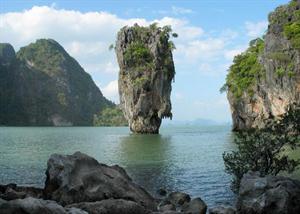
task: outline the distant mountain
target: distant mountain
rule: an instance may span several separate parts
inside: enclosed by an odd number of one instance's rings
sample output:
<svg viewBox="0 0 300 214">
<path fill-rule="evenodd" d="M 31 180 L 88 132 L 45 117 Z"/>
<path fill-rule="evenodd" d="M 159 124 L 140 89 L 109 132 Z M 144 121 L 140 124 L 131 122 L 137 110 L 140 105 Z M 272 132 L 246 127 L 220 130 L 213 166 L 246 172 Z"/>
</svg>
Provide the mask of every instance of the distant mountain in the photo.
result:
<svg viewBox="0 0 300 214">
<path fill-rule="evenodd" d="M 208 119 L 199 118 L 194 120 L 189 121 L 185 121 L 175 120 L 164 121 L 163 125 L 190 125 L 205 126 L 222 125 L 231 125 L 231 123 L 229 122 L 220 122 Z"/>
<path fill-rule="evenodd" d="M 39 39 L 34 43 L 22 48 L 16 54 L 12 45 L 5 43 L 0 43 L 0 125 L 60 126 L 63 125 L 93 125 L 93 116 L 105 108 L 115 106 L 113 103 L 105 98 L 88 73 L 86 73 L 76 60 L 69 55 L 60 44 L 51 39 Z"/>
</svg>

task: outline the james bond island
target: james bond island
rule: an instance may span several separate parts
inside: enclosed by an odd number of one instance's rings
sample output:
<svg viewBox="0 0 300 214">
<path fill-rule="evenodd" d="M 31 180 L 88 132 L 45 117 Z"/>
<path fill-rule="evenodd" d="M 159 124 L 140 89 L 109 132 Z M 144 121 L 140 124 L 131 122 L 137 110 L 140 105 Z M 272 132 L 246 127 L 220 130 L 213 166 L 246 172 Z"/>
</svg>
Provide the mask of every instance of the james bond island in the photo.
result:
<svg viewBox="0 0 300 214">
<path fill-rule="evenodd" d="M 123 27 L 118 33 L 115 49 L 120 69 L 119 74 L 119 91 L 121 107 L 132 131 L 138 133 L 158 133 L 163 118 L 172 118 L 171 108 L 172 109 L 170 97 L 172 88 L 171 84 L 175 76 L 175 71 L 172 54 L 172 50 L 175 48 L 174 44 L 170 39 L 171 36 L 177 37 L 177 33 L 172 33 L 171 26 L 159 27 L 154 23 L 148 27 L 143 27 L 136 24 L 132 27 Z"/>
</svg>

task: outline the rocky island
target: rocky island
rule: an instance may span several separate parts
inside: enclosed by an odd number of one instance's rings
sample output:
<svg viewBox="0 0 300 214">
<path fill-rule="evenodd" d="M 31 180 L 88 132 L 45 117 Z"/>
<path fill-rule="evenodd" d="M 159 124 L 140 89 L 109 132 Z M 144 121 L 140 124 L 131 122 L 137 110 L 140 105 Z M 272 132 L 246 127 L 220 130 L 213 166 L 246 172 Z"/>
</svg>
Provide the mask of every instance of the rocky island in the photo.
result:
<svg viewBox="0 0 300 214">
<path fill-rule="evenodd" d="M 259 38 L 250 42 L 250 47 L 243 53 L 235 57 L 233 65 L 230 68 L 223 90 L 227 90 L 227 96 L 231 107 L 233 123 L 233 130 L 239 131 L 254 128 L 260 128 L 264 127 L 268 120 L 272 120 L 280 117 L 286 113 L 289 109 L 300 105 L 300 9 L 300 0 L 292 0 L 289 4 L 278 7 L 274 12 L 270 13 L 268 30 L 263 38 Z"/>
<path fill-rule="evenodd" d="M 163 118 L 172 118 L 170 96 L 172 87 L 171 84 L 174 79 L 175 71 L 172 55 L 172 51 L 175 47 L 172 41 L 170 41 L 170 36 L 178 37 L 176 33 L 172 33 L 170 26 L 158 27 L 155 23 L 146 28 L 136 24 L 131 27 L 123 27 L 118 34 L 115 49 L 120 69 L 119 74 L 119 88 L 120 102 L 122 109 L 132 131 L 138 133 L 158 133 Z"/>
<path fill-rule="evenodd" d="M 68 54 L 64 48 L 57 42 L 51 39 L 40 39 L 35 42 L 23 47 L 16 53 L 12 45 L 5 43 L 0 43 L 0 125 L 13 126 L 78 126 L 107 125 L 124 125 L 124 121 L 123 116 L 114 103 L 105 98 L 88 73 L 86 73 L 76 60 Z"/>
</svg>

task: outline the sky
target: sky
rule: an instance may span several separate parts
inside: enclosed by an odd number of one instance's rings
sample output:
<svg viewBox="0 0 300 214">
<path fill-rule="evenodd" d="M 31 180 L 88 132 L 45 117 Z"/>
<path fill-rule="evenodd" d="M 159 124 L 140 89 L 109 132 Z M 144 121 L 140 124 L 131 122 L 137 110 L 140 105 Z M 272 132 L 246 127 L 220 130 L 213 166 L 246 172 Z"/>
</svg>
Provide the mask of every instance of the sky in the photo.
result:
<svg viewBox="0 0 300 214">
<path fill-rule="evenodd" d="M 220 94 L 219 90 L 224 83 L 228 69 L 232 62 L 234 56 L 245 50 L 251 40 L 261 36 L 265 33 L 268 25 L 267 17 L 270 12 L 280 5 L 288 2 L 288 0 L 166 0 L 141 1 L 135 0 L 128 1 L 124 0 L 74 0 L 54 1 L 42 0 L 38 1 L 22 0 L 0 0 L 0 42 L 7 42 L 13 45 L 16 51 L 21 47 L 35 41 L 40 38 L 52 38 L 61 44 L 71 56 L 73 56 L 90 75 L 106 97 L 116 103 L 119 103 L 118 90 L 118 66 L 114 51 L 109 51 L 109 46 L 115 42 L 118 30 L 123 26 L 137 24 L 146 26 L 156 21 L 160 26 L 171 25 L 174 32 L 178 33 L 179 37 L 173 39 L 176 49 L 173 54 L 176 72 L 171 98 L 173 110 L 173 121 L 190 121 L 201 118 L 213 120 L 219 122 L 231 122 L 230 108 L 225 94 Z"/>
</svg>

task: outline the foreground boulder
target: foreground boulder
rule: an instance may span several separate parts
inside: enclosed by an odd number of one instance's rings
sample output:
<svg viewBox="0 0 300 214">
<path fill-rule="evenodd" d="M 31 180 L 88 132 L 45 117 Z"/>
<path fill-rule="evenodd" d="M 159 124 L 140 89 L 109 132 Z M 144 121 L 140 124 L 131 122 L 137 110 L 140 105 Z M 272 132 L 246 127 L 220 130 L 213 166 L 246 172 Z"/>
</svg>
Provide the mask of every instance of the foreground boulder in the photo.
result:
<svg viewBox="0 0 300 214">
<path fill-rule="evenodd" d="M 123 199 L 133 201 L 147 209 L 154 210 L 156 209 L 157 205 L 153 197 L 142 188 L 133 182 L 130 177 L 126 174 L 125 170 L 118 166 L 112 166 L 112 167 L 99 163 L 94 159 L 80 152 L 77 152 L 72 155 L 65 155 L 53 154 L 48 161 L 47 165 L 45 189 L 45 195 L 47 199 L 55 200 L 56 201 L 63 205 L 84 202 L 95 202 L 111 198 L 118 199 Z"/>
<path fill-rule="evenodd" d="M 43 189 L 38 188 L 34 187 L 26 187 L 18 186 L 15 184 L 11 183 L 11 184 L 4 185 L 0 185 L 0 198 L 7 200 L 22 199 L 27 197 L 42 198 L 43 196 Z"/>
<path fill-rule="evenodd" d="M 65 210 L 62 206 L 58 204 L 54 201 L 39 199 L 34 198 L 30 197 L 28 197 L 24 199 L 18 199 L 9 201 L 1 200 L 0 198 L 0 213 L 7 214 L 88 214 L 88 213 L 82 210 L 75 208 L 67 209 Z"/>
<path fill-rule="evenodd" d="M 125 116 L 129 123 L 130 128 L 133 132 L 142 133 L 158 133 L 161 121 L 165 117 L 172 117 L 170 96 L 171 92 L 171 84 L 175 75 L 175 71 L 172 54 L 174 44 L 169 39 L 172 30 L 168 27 L 158 27 L 154 24 L 147 27 L 141 27 L 136 24 L 131 27 L 125 27 L 120 30 L 118 34 L 115 49 L 120 69 L 119 74 L 119 84 L 120 103 Z"/>
<path fill-rule="evenodd" d="M 234 207 L 223 205 L 219 205 L 219 206 L 209 209 L 209 214 L 236 214 L 236 209 Z"/>
<path fill-rule="evenodd" d="M 189 195 L 185 193 L 176 191 L 177 192 L 172 192 L 168 194 L 165 198 L 162 199 L 159 205 L 159 211 L 162 213 L 179 213 L 198 214 L 205 214 L 207 210 L 207 206 L 204 201 L 200 198 L 197 198 L 191 199 L 190 195 Z"/>
<path fill-rule="evenodd" d="M 106 199 L 108 200 L 104 200 L 95 202 L 80 202 L 82 203 L 68 205 L 68 207 L 74 207 L 79 208 L 86 211 L 90 214 L 100 214 L 98 213 L 105 214 L 121 214 L 119 213 L 126 214 L 144 214 L 151 213 L 151 211 L 147 210 L 142 206 L 135 202 L 122 199 Z"/>
<path fill-rule="evenodd" d="M 249 172 L 243 176 L 241 181 L 238 199 L 237 206 L 238 213 L 249 214 L 293 214 L 300 213 L 300 182 L 289 178 L 277 176 L 273 176 L 259 177 L 259 173 Z"/>
</svg>

